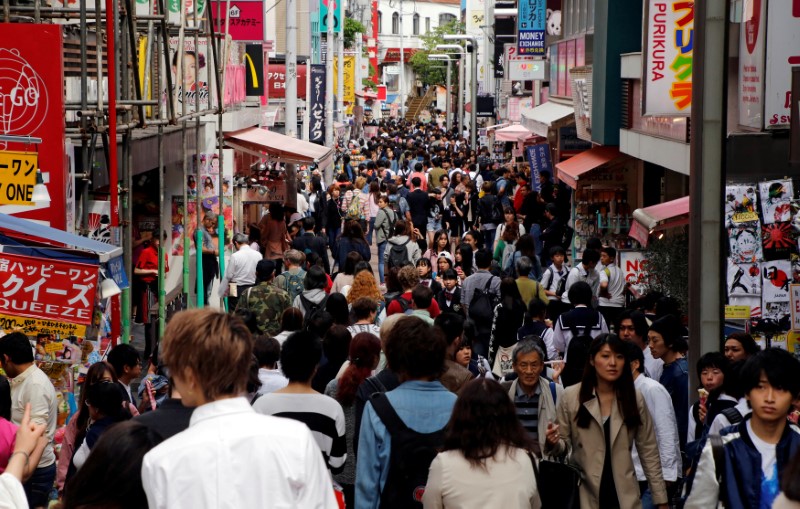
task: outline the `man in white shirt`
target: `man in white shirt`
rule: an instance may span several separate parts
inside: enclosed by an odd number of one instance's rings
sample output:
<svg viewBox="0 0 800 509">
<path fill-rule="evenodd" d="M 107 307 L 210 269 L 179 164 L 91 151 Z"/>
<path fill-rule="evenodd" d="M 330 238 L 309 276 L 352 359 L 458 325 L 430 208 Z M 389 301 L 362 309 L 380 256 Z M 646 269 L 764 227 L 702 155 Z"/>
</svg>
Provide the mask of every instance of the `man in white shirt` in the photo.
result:
<svg viewBox="0 0 800 509">
<path fill-rule="evenodd" d="M 642 312 L 633 310 L 622 311 L 615 326 L 616 326 L 617 333 L 623 341 L 630 342 L 638 346 L 643 351 L 644 359 L 644 367 L 646 375 L 656 381 L 660 380 L 663 369 L 664 362 L 660 359 L 655 359 L 652 355 L 650 348 L 646 340 L 649 327 L 646 317 Z"/>
<path fill-rule="evenodd" d="M 57 406 L 55 389 L 48 376 L 34 364 L 33 348 L 27 336 L 20 332 L 14 332 L 0 338 L 0 364 L 10 379 L 11 393 L 11 421 L 18 426 L 21 424 L 27 403 L 31 405 L 30 423 L 46 426 L 47 443 L 33 475 L 23 484 L 30 508 L 46 507 L 56 474 L 56 459 L 53 447 L 53 442 L 57 421 Z"/>
<path fill-rule="evenodd" d="M 600 253 L 591 249 L 586 249 L 583 253 L 581 263 L 572 268 L 568 274 L 564 290 L 561 299 L 563 303 L 570 304 L 568 293 L 571 286 L 579 281 L 586 282 L 591 287 L 593 295 L 596 298 L 598 294 L 600 282 L 600 277 L 596 269 L 596 267 L 600 259 Z"/>
<path fill-rule="evenodd" d="M 229 309 L 235 309 L 239 297 L 243 291 L 250 287 L 255 285 L 255 280 L 256 266 L 263 258 L 260 252 L 252 249 L 249 245 L 249 241 L 246 235 L 240 233 L 235 235 L 233 240 L 236 251 L 231 257 L 230 262 L 226 269 L 225 275 L 220 285 L 219 294 L 220 297 L 228 296 L 229 300 Z M 236 295 L 231 295 L 230 288 L 231 283 L 237 286 Z"/>
<path fill-rule="evenodd" d="M 611 247 L 603 247 L 600 252 L 600 264 L 602 268 L 598 270 L 599 274 L 598 310 L 602 313 L 608 324 L 612 325 L 616 324 L 618 316 L 624 308 L 625 300 L 624 294 L 625 284 L 623 273 L 616 264 L 616 259 L 617 253 L 615 248 Z"/>
<path fill-rule="evenodd" d="M 635 387 L 642 395 L 649 411 L 652 416 L 661 464 L 663 478 L 668 487 L 672 487 L 681 475 L 682 462 L 678 436 L 678 428 L 671 398 L 665 387 L 655 380 L 648 378 L 644 373 L 644 358 L 642 350 L 633 343 L 628 343 L 628 350 L 627 355 L 630 362 Z M 643 508 L 650 508 L 654 507 L 645 475 L 635 445 L 632 450 L 632 456 L 637 479 L 640 483 L 642 503 Z"/>
</svg>

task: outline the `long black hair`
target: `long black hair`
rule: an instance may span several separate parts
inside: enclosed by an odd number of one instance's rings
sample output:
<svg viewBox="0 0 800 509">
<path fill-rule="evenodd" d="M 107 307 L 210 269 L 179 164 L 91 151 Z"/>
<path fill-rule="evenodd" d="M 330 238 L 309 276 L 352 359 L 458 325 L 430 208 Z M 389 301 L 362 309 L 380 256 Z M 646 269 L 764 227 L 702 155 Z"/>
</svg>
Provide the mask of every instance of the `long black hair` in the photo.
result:
<svg viewBox="0 0 800 509">
<path fill-rule="evenodd" d="M 626 343 L 614 334 L 601 334 L 591 342 L 588 354 L 588 360 L 585 367 L 579 394 L 579 407 L 576 417 L 576 424 L 582 428 L 588 428 L 592 419 L 591 414 L 583 404 L 595 398 L 595 390 L 598 384 L 597 373 L 594 365 L 590 362 L 604 346 L 608 346 L 614 354 L 620 354 L 623 358 L 620 377 L 614 383 L 617 404 L 626 426 L 632 428 L 639 427 L 642 423 L 637 403 L 632 373 L 626 350 Z"/>
<path fill-rule="evenodd" d="M 11 420 L 11 405 L 12 407 L 10 384 L 8 380 L 5 376 L 0 376 L 0 417 L 9 421 Z"/>
</svg>

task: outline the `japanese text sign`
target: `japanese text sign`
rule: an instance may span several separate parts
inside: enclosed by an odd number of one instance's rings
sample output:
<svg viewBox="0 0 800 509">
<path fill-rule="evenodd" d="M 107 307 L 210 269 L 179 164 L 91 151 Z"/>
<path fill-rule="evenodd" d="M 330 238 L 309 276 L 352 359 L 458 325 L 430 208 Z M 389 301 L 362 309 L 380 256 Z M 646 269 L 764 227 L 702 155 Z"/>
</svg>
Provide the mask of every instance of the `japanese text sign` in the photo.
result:
<svg viewBox="0 0 800 509">
<path fill-rule="evenodd" d="M 0 331 L 7 333 L 18 331 L 22 332 L 29 336 L 35 336 L 38 334 L 47 334 L 58 335 L 62 337 L 76 336 L 81 337 L 86 335 L 86 325 L 70 323 L 58 320 L 27 318 L 12 316 L 0 313 Z"/>
<path fill-rule="evenodd" d="M 761 130 L 764 126 L 763 114 L 764 108 L 764 79 L 766 24 L 766 1 L 758 0 L 745 0 L 743 7 L 743 22 L 740 30 L 739 53 L 739 88 L 738 92 L 739 110 L 739 124 Z"/>
<path fill-rule="evenodd" d="M 771 0 L 768 4 L 768 15 L 766 41 L 765 104 L 764 117 L 767 129 L 786 129 L 790 128 L 791 96 L 791 67 L 800 65 L 800 0 Z"/>
<path fill-rule="evenodd" d="M 281 64 L 269 64 L 266 78 L 267 88 L 267 94 L 270 99 L 283 99 L 286 95 L 286 84 L 287 70 L 285 65 Z M 306 99 L 306 65 L 299 65 L 295 66 L 297 90 L 297 98 Z"/>
<path fill-rule="evenodd" d="M 0 151 L 0 204 L 27 205 L 32 205 L 33 188 L 36 183 L 36 171 L 38 167 L 38 158 L 36 153 L 32 153 L 8 151 Z"/>
<path fill-rule="evenodd" d="M 58 260 L 0 253 L 0 314 L 62 321 L 87 325 L 91 323 L 98 278 L 98 266 L 68 262 Z"/>
<path fill-rule="evenodd" d="M 645 86 L 644 93 L 644 115 L 687 116 L 691 114 L 692 93 L 694 1 L 688 0 L 648 0 L 646 17 L 647 25 L 643 78 Z"/>
<path fill-rule="evenodd" d="M 118 256 L 109 260 L 107 263 L 108 273 L 111 278 L 118 286 L 122 290 L 130 287 L 129 281 L 125 272 L 124 263 L 122 256 Z"/>
<path fill-rule="evenodd" d="M 218 34 L 224 32 L 227 18 L 229 18 L 228 27 L 228 32 L 233 41 L 263 41 L 265 37 L 264 10 L 263 0 L 238 0 L 230 2 L 230 8 L 226 16 L 225 10 L 226 2 L 211 2 L 212 13 L 220 12 L 222 16 L 214 17 L 215 29 Z"/>
<path fill-rule="evenodd" d="M 309 139 L 312 143 L 323 144 L 325 141 L 325 116 L 326 88 L 326 68 L 324 64 L 311 64 L 310 106 L 310 116 Z"/>
<path fill-rule="evenodd" d="M 519 10 L 518 21 L 518 51 L 520 55 L 531 55 L 544 56 L 546 51 L 545 44 L 546 12 L 546 0 L 521 0 L 518 6 Z"/>
<path fill-rule="evenodd" d="M 550 149 L 548 143 L 543 143 L 526 147 L 526 154 L 531 170 L 531 181 L 532 189 L 537 192 L 541 192 L 541 184 L 539 180 L 541 172 L 548 171 L 552 176 L 553 172 Z"/>
</svg>

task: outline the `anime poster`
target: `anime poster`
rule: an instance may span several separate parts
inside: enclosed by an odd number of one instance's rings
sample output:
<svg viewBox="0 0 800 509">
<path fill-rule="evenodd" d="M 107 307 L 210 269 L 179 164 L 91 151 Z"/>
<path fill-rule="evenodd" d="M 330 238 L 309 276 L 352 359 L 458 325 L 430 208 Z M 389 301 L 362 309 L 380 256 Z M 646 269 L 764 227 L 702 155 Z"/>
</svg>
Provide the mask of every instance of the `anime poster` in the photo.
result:
<svg viewBox="0 0 800 509">
<path fill-rule="evenodd" d="M 762 261 L 763 257 L 761 238 L 761 230 L 759 224 L 754 225 L 738 226 L 729 229 L 730 256 L 735 263 L 750 263 Z"/>
<path fill-rule="evenodd" d="M 755 185 L 730 185 L 726 187 L 725 214 L 726 226 L 729 227 L 751 223 L 759 222 L 757 206 L 757 191 Z"/>
<path fill-rule="evenodd" d="M 743 264 L 736 264 L 729 258 L 727 272 L 727 288 L 729 296 L 760 296 L 762 289 L 762 283 L 760 267 L 757 263 Z"/>
<path fill-rule="evenodd" d="M 790 258 L 790 256 L 797 253 L 797 246 L 796 235 L 792 228 L 792 224 L 788 222 L 777 222 L 763 225 L 761 234 L 762 238 L 763 256 L 766 261 L 779 260 L 785 260 Z"/>
<path fill-rule="evenodd" d="M 788 329 L 790 317 L 790 302 L 765 302 L 763 306 L 762 316 L 762 320 L 769 320 L 777 322 L 778 330 L 783 330 Z"/>
<path fill-rule="evenodd" d="M 792 217 L 792 209 L 791 202 L 793 198 L 793 186 L 791 180 L 778 180 L 759 183 L 760 199 L 764 224 L 771 224 L 777 222 L 782 222 L 791 221 Z"/>
<path fill-rule="evenodd" d="M 765 262 L 761 264 L 762 283 L 762 296 L 765 318 L 767 315 L 767 310 L 769 305 L 773 303 L 783 302 L 787 303 L 787 313 L 788 311 L 788 304 L 790 300 L 789 287 L 791 280 L 791 262 L 788 260 L 779 260 L 775 261 Z"/>
<path fill-rule="evenodd" d="M 190 196 L 196 196 L 199 189 L 201 198 L 219 197 L 219 176 L 220 172 L 219 157 L 217 153 L 204 153 L 195 155 L 193 162 L 193 175 L 189 175 L 189 181 L 187 187 L 190 192 Z M 223 182 L 223 191 L 225 195 L 230 194 L 227 182 Z"/>
</svg>

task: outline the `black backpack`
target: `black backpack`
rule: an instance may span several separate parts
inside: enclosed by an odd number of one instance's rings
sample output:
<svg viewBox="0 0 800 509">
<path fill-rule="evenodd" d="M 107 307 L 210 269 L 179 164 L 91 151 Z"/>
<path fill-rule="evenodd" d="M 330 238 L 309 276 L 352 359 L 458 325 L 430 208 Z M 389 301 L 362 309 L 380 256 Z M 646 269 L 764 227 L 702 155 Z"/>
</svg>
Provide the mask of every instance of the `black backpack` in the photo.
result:
<svg viewBox="0 0 800 509">
<path fill-rule="evenodd" d="M 388 227 L 388 231 L 386 231 L 386 239 L 388 240 L 394 236 L 394 229 L 397 219 L 399 216 L 399 212 L 395 212 L 390 206 L 383 209 L 383 210 L 387 217 L 389 225 Z M 382 231 L 383 229 L 386 227 L 382 227 Z"/>
<path fill-rule="evenodd" d="M 410 241 L 408 238 L 404 243 L 398 244 L 392 243 L 391 245 L 387 262 L 387 269 L 390 269 L 394 267 L 401 267 L 406 264 L 409 260 L 407 245 Z"/>
<path fill-rule="evenodd" d="M 566 364 L 561 375 L 564 388 L 581 382 L 585 366 L 589 356 L 589 348 L 594 338 L 589 334 L 594 326 L 584 326 L 572 324 L 568 327 L 572 333 L 572 337 L 566 351 Z M 562 327 L 565 325 L 562 318 Z M 578 333 L 578 329 L 583 329 L 579 332 Z"/>
<path fill-rule="evenodd" d="M 380 509 L 395 509 L 422 508 L 422 498 L 427 483 L 429 468 L 439 449 L 444 444 L 444 428 L 432 433 L 419 433 L 409 428 L 397 414 L 384 393 L 375 393 L 369 399 L 376 413 L 383 423 L 391 437 L 391 447 L 388 474 L 381 496 Z"/>
<path fill-rule="evenodd" d="M 325 307 L 328 298 L 328 294 L 318 303 L 314 303 L 308 299 L 301 293 L 299 296 L 304 309 L 305 309 L 304 322 L 304 328 L 308 329 L 309 325 L 317 315 L 325 311 Z"/>
<path fill-rule="evenodd" d="M 475 289 L 469 304 L 468 312 L 469 316 L 475 323 L 479 333 L 490 333 L 494 315 L 494 310 L 499 301 L 499 296 L 490 290 L 493 279 L 497 276 L 492 276 L 487 281 L 483 289 Z"/>
</svg>

